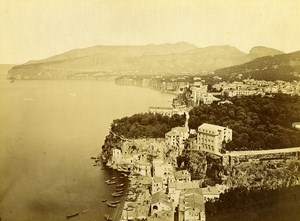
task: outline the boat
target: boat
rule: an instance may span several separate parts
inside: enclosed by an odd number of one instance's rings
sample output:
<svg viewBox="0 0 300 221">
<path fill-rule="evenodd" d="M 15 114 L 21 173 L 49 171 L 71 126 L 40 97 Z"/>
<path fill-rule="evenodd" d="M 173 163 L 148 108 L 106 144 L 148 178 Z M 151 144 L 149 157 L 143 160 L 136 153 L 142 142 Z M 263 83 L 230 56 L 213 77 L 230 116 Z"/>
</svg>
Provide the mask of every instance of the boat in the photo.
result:
<svg viewBox="0 0 300 221">
<path fill-rule="evenodd" d="M 124 188 L 117 188 L 116 190 L 117 192 L 122 191 L 124 191 Z"/>
<path fill-rule="evenodd" d="M 90 212 L 90 210 L 83 210 L 82 212 L 83 214 L 86 213 Z"/>
<path fill-rule="evenodd" d="M 98 166 L 98 164 L 94 164 L 93 166 Z"/>
<path fill-rule="evenodd" d="M 79 215 L 79 212 L 77 212 L 70 214 L 66 215 L 67 220 L 69 218 L 71 218 Z"/>
<path fill-rule="evenodd" d="M 118 184 L 117 187 L 123 187 L 124 185 L 124 183 L 120 183 L 122 184 Z"/>
<path fill-rule="evenodd" d="M 92 157 L 90 158 L 96 160 L 98 158 L 94 157 Z"/>
<path fill-rule="evenodd" d="M 117 206 L 114 204 L 107 202 L 107 205 L 110 207 L 116 208 Z"/>
<path fill-rule="evenodd" d="M 122 201 L 119 200 L 115 200 L 117 201 L 110 201 L 111 204 L 118 204 Z"/>
<path fill-rule="evenodd" d="M 111 180 L 115 180 L 116 178 L 117 177 L 112 177 Z"/>
<path fill-rule="evenodd" d="M 123 193 L 112 193 L 112 196 L 117 197 L 119 197 L 123 195 Z"/>
<path fill-rule="evenodd" d="M 102 202 L 106 202 L 108 200 L 106 199 L 102 199 Z"/>
<path fill-rule="evenodd" d="M 110 181 L 106 183 L 109 185 L 117 184 L 116 183 L 116 181 Z"/>
<path fill-rule="evenodd" d="M 111 219 L 110 215 L 105 214 L 105 219 L 109 221 L 112 221 L 112 217 Z"/>
</svg>

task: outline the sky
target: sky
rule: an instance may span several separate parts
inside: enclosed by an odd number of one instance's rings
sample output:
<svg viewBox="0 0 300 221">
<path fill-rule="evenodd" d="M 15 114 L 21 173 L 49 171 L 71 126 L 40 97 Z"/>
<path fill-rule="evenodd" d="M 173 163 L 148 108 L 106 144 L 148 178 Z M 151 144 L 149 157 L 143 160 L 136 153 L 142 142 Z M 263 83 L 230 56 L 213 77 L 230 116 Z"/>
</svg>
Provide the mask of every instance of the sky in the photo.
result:
<svg viewBox="0 0 300 221">
<path fill-rule="evenodd" d="M 18 64 L 33 60 L 42 59 L 76 48 L 82 48 L 97 45 L 132 45 L 174 43 L 184 41 L 194 44 L 198 47 L 205 47 L 213 45 L 232 45 L 245 52 L 249 52 L 252 47 L 258 45 L 270 47 L 289 52 L 300 50 L 300 0 L 50 0 L 0 0 L 0 64 Z"/>
</svg>

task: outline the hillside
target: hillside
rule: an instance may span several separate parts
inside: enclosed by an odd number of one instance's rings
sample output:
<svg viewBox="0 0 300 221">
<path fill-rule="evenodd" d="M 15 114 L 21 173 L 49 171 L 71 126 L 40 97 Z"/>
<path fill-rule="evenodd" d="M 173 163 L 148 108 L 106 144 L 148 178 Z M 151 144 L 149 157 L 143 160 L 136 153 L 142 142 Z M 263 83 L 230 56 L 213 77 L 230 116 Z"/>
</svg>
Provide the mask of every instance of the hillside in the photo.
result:
<svg viewBox="0 0 300 221">
<path fill-rule="evenodd" d="M 215 74 L 222 77 L 225 80 L 231 80 L 251 78 L 259 80 L 271 80 L 269 81 L 278 80 L 286 80 L 284 81 L 300 80 L 300 51 L 287 54 L 282 54 L 271 56 L 261 57 L 247 63 L 240 65 L 225 68 L 216 70 Z"/>
<path fill-rule="evenodd" d="M 134 46 L 105 46 L 101 45 L 82 49 L 75 49 L 43 60 L 31 61 L 15 67 L 10 70 L 10 76 L 17 79 L 64 79 L 97 78 L 103 75 L 120 74 L 159 74 L 194 73 L 196 72 L 201 73 L 248 62 L 259 56 L 269 54 L 274 54 L 278 50 L 265 48 L 261 49 L 256 49 L 248 54 L 244 53 L 234 47 L 225 45 L 221 46 L 214 46 L 202 48 L 198 48 L 194 45 L 183 42 L 174 44 L 170 44 Z"/>
<path fill-rule="evenodd" d="M 254 59 L 257 58 L 267 56 L 271 56 L 280 54 L 284 54 L 284 52 L 271 48 L 269 48 L 261 46 L 257 46 L 255 47 L 254 47 L 250 50 L 249 55 L 250 57 Z"/>
</svg>

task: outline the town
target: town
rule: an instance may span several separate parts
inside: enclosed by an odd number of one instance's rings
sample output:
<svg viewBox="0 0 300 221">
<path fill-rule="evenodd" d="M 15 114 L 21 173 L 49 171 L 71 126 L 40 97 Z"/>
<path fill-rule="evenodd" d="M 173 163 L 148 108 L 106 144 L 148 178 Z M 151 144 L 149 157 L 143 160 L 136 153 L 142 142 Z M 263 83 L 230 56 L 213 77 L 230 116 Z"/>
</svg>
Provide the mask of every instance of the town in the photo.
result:
<svg viewBox="0 0 300 221">
<path fill-rule="evenodd" d="M 177 76 L 147 76 L 149 77 L 141 76 L 123 76 L 119 77 L 115 80 L 116 84 L 146 87 L 152 88 L 164 92 L 173 93 L 177 95 L 189 92 L 189 97 L 193 105 L 197 105 L 200 103 L 209 104 L 220 99 L 220 97 L 234 97 L 258 95 L 267 95 L 278 94 L 278 93 L 294 95 L 300 95 L 300 81 L 294 81 L 291 82 L 278 80 L 272 81 L 249 79 L 240 80 L 236 79 L 233 82 L 225 81 L 220 77 L 211 73 L 210 75 L 204 76 L 194 76 L 184 75 L 176 77 Z M 188 101 L 182 101 L 174 105 L 176 106 L 185 105 Z"/>
<path fill-rule="evenodd" d="M 168 108 L 162 107 L 149 107 L 149 113 L 170 117 L 178 114 L 186 119 L 184 125 L 175 127 L 165 134 L 165 138 L 143 138 L 133 139 L 111 132 L 111 136 L 119 139 L 121 144 L 111 149 L 109 157 L 106 159 L 107 165 L 122 172 L 130 172 L 128 188 L 126 192 L 126 199 L 122 208 L 123 210 L 119 218 L 121 220 L 162 220 L 176 220 L 180 221 L 195 220 L 205 221 L 207 214 L 205 210 L 207 202 L 213 202 L 219 199 L 221 195 L 233 188 L 244 187 L 248 189 L 257 188 L 275 189 L 279 188 L 299 185 L 299 171 L 300 147 L 295 147 L 264 150 L 249 150 L 229 151 L 223 148 L 228 143 L 235 139 L 232 128 L 208 123 L 203 123 L 196 129 L 189 128 L 189 113 L 191 109 L 189 102 L 193 105 L 203 104 L 208 105 L 214 102 L 220 105 L 232 105 L 232 102 L 226 99 L 235 96 L 248 96 L 257 94 L 264 96 L 280 92 L 293 93 L 298 91 L 289 88 L 297 87 L 298 83 L 254 81 L 250 80 L 228 84 L 219 83 L 212 86 L 217 92 L 207 92 L 207 87 L 201 80 L 179 86 L 178 95 L 173 101 L 173 107 Z M 189 171 L 188 162 L 185 158 L 188 153 L 200 157 L 195 161 L 196 167 L 196 176 Z M 190 96 L 186 102 L 181 96 L 187 91 L 191 91 Z M 122 80 L 122 84 L 133 84 L 134 80 L 126 78 Z M 298 130 L 300 123 L 294 122 L 293 127 Z M 224 99 L 216 98 L 216 93 L 226 98 Z M 151 80 L 144 84 L 141 86 L 149 86 Z M 209 178 L 208 173 L 212 174 Z"/>
</svg>

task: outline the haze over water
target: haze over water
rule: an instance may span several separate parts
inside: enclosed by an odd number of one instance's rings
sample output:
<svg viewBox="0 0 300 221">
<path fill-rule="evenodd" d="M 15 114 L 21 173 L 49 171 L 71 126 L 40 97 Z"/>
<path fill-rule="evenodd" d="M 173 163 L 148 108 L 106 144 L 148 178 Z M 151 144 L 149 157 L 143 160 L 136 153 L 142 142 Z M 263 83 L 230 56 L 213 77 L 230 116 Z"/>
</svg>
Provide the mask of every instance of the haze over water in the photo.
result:
<svg viewBox="0 0 300 221">
<path fill-rule="evenodd" d="M 0 83 L 0 188 L 0 217 L 4 220 L 22 221 L 33 220 L 66 220 L 66 214 L 78 211 L 91 210 L 91 212 L 79 215 L 71 220 L 104 220 L 104 213 L 113 213 L 113 209 L 109 208 L 100 201 L 104 198 L 110 199 L 113 187 L 104 184 L 105 180 L 111 177 L 112 171 L 102 170 L 98 167 L 93 167 L 93 161 L 89 158 L 98 154 L 108 132 L 109 126 L 113 119 L 119 118 L 141 112 L 146 112 L 149 106 L 170 106 L 173 95 L 165 94 L 147 88 L 118 86 L 111 80 L 93 81 L 16 81 L 12 84 L 2 79 Z"/>
</svg>

